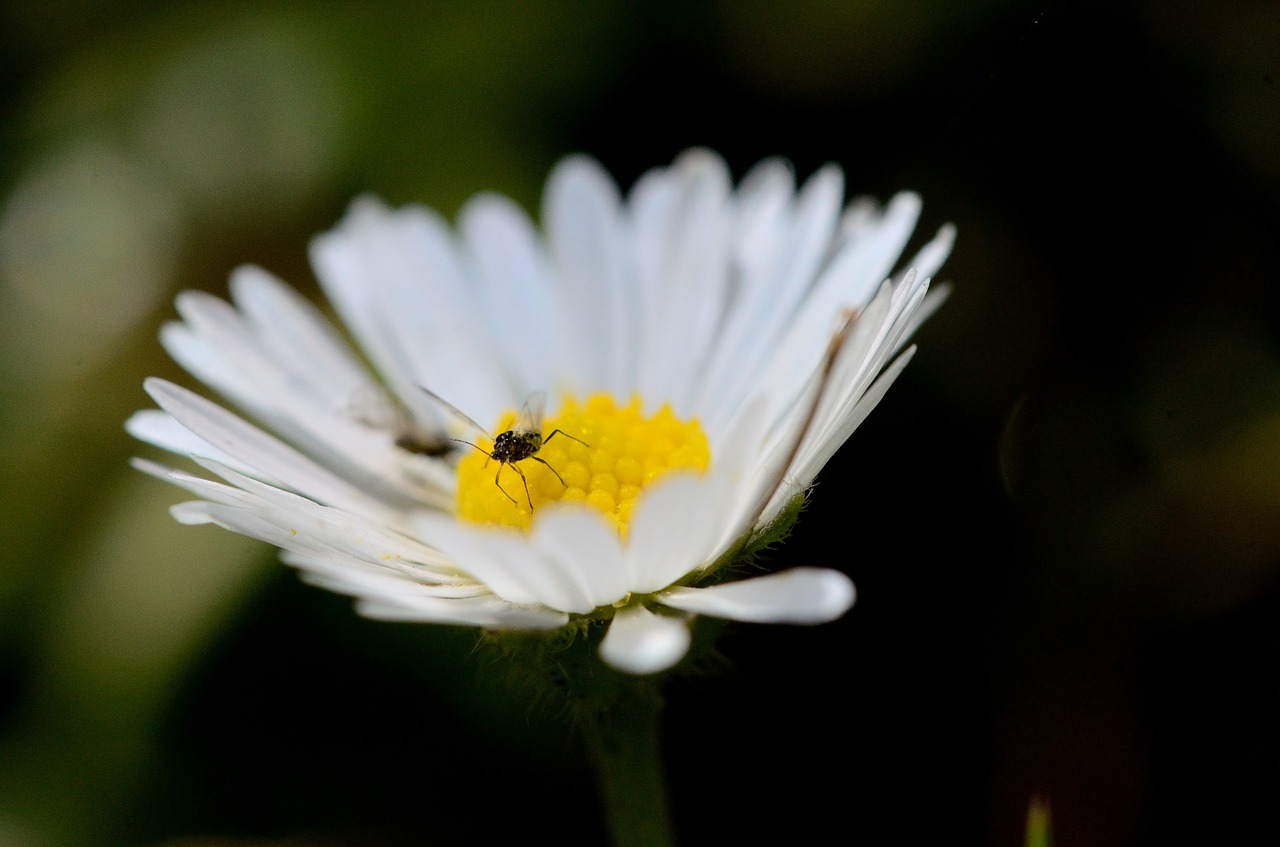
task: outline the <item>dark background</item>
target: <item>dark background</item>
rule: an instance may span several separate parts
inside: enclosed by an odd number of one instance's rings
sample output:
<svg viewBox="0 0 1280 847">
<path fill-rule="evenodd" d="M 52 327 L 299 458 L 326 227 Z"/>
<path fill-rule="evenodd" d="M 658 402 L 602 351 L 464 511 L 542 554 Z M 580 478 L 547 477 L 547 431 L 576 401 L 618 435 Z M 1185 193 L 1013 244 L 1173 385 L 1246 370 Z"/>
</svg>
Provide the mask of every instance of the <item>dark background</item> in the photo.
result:
<svg viewBox="0 0 1280 847">
<path fill-rule="evenodd" d="M 719 673 L 670 682 L 665 741 L 676 825 L 684 843 L 807 839 L 831 832 L 854 844 L 1019 845 L 1031 796 L 1049 798 L 1056 845 L 1233 843 L 1270 828 L 1280 760 L 1280 358 L 1276 279 L 1280 277 L 1280 5 L 1260 2 L 799 2 L 366 4 L 318 4 L 119 4 L 11 2 L 0 8 L 0 352 L 0 511 L 6 551 L 0 572 L 0 844 L 367 845 L 494 843 L 543 836 L 594 845 L 604 838 L 590 775 L 558 721 L 471 656 L 472 632 L 365 622 L 340 598 L 300 585 L 267 548 L 213 530 L 176 527 L 164 511 L 182 496 L 128 469 L 127 456 L 147 452 L 121 431 L 149 373 L 191 384 L 154 341 L 176 290 L 197 286 L 223 295 L 231 267 L 254 261 L 314 294 L 304 249 L 360 191 L 453 213 L 476 190 L 502 190 L 536 213 L 542 179 L 563 153 L 595 154 L 623 185 L 694 144 L 720 150 L 738 177 L 764 156 L 786 156 L 802 178 L 831 160 L 844 167 L 850 194 L 918 190 L 926 204 L 917 244 L 949 220 L 960 236 L 941 277 L 954 283 L 952 299 L 918 335 L 918 357 L 820 478 L 809 510 L 772 563 L 840 567 L 858 583 L 859 603 L 842 621 L 813 629 L 731 625 L 719 643 L 728 661 Z"/>
</svg>

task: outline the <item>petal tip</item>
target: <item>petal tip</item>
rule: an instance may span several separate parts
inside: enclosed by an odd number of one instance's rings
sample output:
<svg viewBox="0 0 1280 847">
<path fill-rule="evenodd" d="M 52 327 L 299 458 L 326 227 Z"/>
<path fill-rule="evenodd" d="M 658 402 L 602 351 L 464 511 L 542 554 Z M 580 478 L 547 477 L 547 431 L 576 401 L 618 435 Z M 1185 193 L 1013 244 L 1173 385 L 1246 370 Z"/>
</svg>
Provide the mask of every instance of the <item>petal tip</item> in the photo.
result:
<svg viewBox="0 0 1280 847">
<path fill-rule="evenodd" d="M 600 656 L 608 664 L 617 670 L 635 675 L 646 675 L 662 672 L 675 666 L 685 656 L 692 638 L 685 618 L 655 614 L 640 606 L 618 612 L 600 646 Z"/>
</svg>

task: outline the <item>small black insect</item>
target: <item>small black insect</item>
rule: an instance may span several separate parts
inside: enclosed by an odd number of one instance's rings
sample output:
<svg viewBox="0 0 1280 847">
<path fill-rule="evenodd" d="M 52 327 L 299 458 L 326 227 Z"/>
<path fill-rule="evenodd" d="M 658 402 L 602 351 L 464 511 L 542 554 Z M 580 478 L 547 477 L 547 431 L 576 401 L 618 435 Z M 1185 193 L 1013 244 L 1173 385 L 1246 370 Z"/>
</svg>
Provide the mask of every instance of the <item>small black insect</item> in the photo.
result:
<svg viewBox="0 0 1280 847">
<path fill-rule="evenodd" d="M 541 434 L 546 392 L 536 391 L 528 395 L 512 428 L 495 436 L 489 434 L 487 430 L 454 406 L 428 389 L 422 388 L 423 391 L 463 421 L 483 434 L 493 442 L 492 451 L 487 451 L 470 441 L 455 438 L 451 440 L 470 445 L 498 463 L 495 484 L 512 503 L 519 503 L 499 483 L 503 466 L 510 466 L 522 480 L 531 513 L 533 507 L 526 476 L 517 463 L 529 459 L 536 461 L 547 467 L 567 489 L 567 485 L 559 472 L 537 454 L 545 444 L 559 434 L 589 447 L 585 442 L 559 429 L 554 430 L 544 438 Z"/>
</svg>

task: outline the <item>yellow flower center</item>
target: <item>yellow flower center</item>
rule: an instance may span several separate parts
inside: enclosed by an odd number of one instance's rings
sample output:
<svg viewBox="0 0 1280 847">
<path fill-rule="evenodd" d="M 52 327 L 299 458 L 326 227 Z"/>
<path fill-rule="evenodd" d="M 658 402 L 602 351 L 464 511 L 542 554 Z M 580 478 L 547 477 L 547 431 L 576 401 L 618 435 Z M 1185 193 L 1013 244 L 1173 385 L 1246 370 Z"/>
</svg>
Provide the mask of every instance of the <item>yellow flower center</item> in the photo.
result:
<svg viewBox="0 0 1280 847">
<path fill-rule="evenodd" d="M 497 454 L 494 441 L 483 440 L 458 465 L 457 513 L 466 521 L 528 529 L 532 515 L 540 506 L 559 500 L 584 502 L 604 513 L 625 536 L 636 498 L 647 485 L 676 470 L 705 471 L 711 461 L 709 444 L 698 420 L 680 421 L 667 404 L 650 417 L 643 416 L 639 396 L 621 407 L 608 395 L 595 393 L 582 404 L 566 397 L 557 416 L 544 420 L 540 434 L 516 431 L 517 412 L 506 412 L 497 426 Z"/>
</svg>

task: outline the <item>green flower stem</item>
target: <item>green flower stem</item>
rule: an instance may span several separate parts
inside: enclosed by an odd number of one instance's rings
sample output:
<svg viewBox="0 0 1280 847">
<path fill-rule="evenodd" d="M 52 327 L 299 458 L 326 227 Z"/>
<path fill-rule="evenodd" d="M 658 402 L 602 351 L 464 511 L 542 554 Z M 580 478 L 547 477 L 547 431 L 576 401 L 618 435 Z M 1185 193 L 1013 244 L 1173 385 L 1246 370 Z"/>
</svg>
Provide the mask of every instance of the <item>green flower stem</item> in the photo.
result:
<svg viewBox="0 0 1280 847">
<path fill-rule="evenodd" d="M 661 754 L 661 723 L 663 700 L 656 684 L 645 680 L 636 680 L 625 686 L 611 706 L 585 715 L 581 725 L 588 755 L 595 770 L 606 822 L 614 847 L 668 847 L 675 843 L 668 808 L 664 769 Z"/>
<path fill-rule="evenodd" d="M 669 813 L 661 751 L 662 687 L 666 674 L 638 678 L 609 668 L 598 657 L 598 647 L 605 628 L 585 621 L 553 633 L 491 633 L 483 644 L 498 651 L 508 660 L 504 664 L 517 684 L 550 714 L 562 715 L 584 744 L 586 755 L 595 772 L 605 820 L 613 847 L 668 847 L 675 844 Z"/>
</svg>

